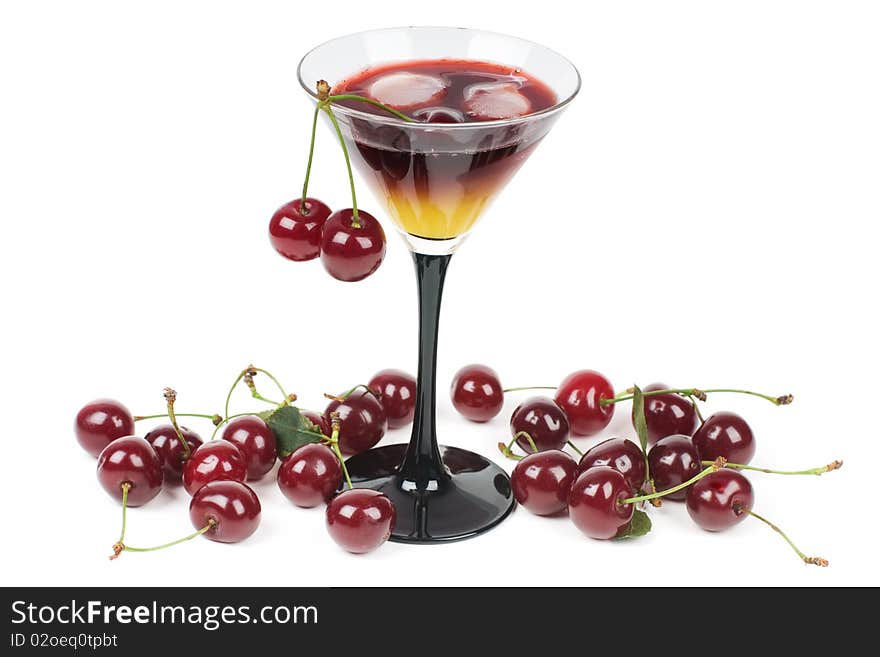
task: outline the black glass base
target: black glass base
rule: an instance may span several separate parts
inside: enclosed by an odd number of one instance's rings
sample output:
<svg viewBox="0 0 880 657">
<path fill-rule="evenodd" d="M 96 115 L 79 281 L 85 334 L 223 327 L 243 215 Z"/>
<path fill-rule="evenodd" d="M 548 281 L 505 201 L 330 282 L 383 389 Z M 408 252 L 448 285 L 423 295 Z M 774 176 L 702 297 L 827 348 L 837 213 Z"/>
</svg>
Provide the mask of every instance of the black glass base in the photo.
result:
<svg viewBox="0 0 880 657">
<path fill-rule="evenodd" d="M 354 487 L 379 490 L 394 502 L 397 512 L 397 519 L 390 541 L 411 543 L 431 543 L 455 541 L 476 536 L 494 527 L 507 517 L 514 508 L 514 503 L 509 476 L 497 465 L 479 454 L 453 447 L 440 446 L 440 453 L 449 477 L 429 482 L 424 489 L 418 490 L 415 483 L 397 473 L 407 451 L 406 444 L 396 444 L 367 451 L 349 458 L 346 463 Z"/>
</svg>

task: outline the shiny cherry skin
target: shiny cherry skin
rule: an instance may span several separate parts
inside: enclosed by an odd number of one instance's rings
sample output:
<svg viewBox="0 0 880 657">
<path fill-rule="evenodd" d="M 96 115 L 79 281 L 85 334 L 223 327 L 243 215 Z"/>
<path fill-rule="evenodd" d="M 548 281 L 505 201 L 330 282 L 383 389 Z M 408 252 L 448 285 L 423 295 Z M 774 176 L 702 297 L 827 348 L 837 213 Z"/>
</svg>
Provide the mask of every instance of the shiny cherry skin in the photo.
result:
<svg viewBox="0 0 880 657">
<path fill-rule="evenodd" d="M 298 506 L 307 508 L 317 506 L 328 501 L 339 487 L 343 477 L 341 466 L 335 453 L 325 445 L 311 442 L 299 448 L 281 462 L 276 478 L 277 483 L 283 494 L 292 502 Z"/>
<path fill-rule="evenodd" d="M 404 427 L 412 422 L 415 412 L 417 385 L 415 377 L 403 371 L 395 369 L 387 369 L 379 371 L 370 379 L 368 386 L 378 397 L 386 413 L 389 428 L 394 429 Z"/>
<path fill-rule="evenodd" d="M 622 474 L 633 491 L 639 491 L 645 482 L 646 476 L 645 460 L 640 448 L 636 444 L 629 440 L 621 438 L 611 438 L 597 444 L 584 453 L 578 464 L 578 475 L 595 466 L 606 466 L 611 467 Z"/>
<path fill-rule="evenodd" d="M 703 469 L 696 449 L 691 438 L 685 435 L 672 435 L 659 440 L 648 452 L 650 471 L 657 491 L 666 490 L 685 482 L 697 474 Z M 664 499 L 681 501 L 686 499 L 688 491 L 686 489 L 667 495 Z"/>
<path fill-rule="evenodd" d="M 722 469 L 712 473 L 701 479 L 689 488 L 686 503 L 689 514 L 696 524 L 707 531 L 723 531 L 744 520 L 754 505 L 754 496 L 751 484 L 740 472 L 729 469 Z"/>
<path fill-rule="evenodd" d="M 358 388 L 351 393 L 345 401 L 332 400 L 323 413 L 329 425 L 331 421 L 331 413 L 335 412 L 339 414 L 340 429 L 339 434 L 339 447 L 344 454 L 351 455 L 359 453 L 371 448 L 377 444 L 385 434 L 387 429 L 387 420 L 384 409 L 375 394 L 368 389 Z"/>
<path fill-rule="evenodd" d="M 156 452 L 162 462 L 166 482 L 181 482 L 185 461 L 185 453 L 176 431 L 172 425 L 166 424 L 154 428 L 144 436 Z M 180 427 L 181 433 L 190 449 L 190 456 L 203 442 L 199 435 L 185 427 Z"/>
<path fill-rule="evenodd" d="M 539 451 L 562 449 L 568 440 L 569 436 L 569 422 L 565 412 L 551 399 L 540 395 L 526 400 L 515 409 L 511 417 L 510 424 L 511 435 L 515 437 L 519 432 L 526 432 L 532 439 Z M 516 443 L 527 453 L 531 453 L 533 449 L 525 437 L 519 437 Z"/>
<path fill-rule="evenodd" d="M 211 481 L 228 480 L 243 482 L 247 476 L 247 462 L 239 448 L 226 440 L 216 439 L 207 442 L 194 451 L 184 466 L 183 479 L 184 487 L 190 495 L 194 495 L 200 488 Z"/>
<path fill-rule="evenodd" d="M 256 531 L 260 523 L 261 515 L 261 504 L 255 492 L 243 482 L 227 480 L 215 480 L 204 485 L 193 495 L 189 508 L 190 518 L 194 528 L 202 529 L 212 521 L 216 524 L 203 534 L 207 539 L 224 543 L 234 543 L 246 539 Z"/>
<path fill-rule="evenodd" d="M 306 261 L 319 257 L 322 229 L 331 212 L 330 208 L 318 199 L 308 197 L 304 206 L 300 197 L 280 207 L 273 215 L 269 224 L 269 238 L 275 250 L 283 256 L 294 261 Z"/>
<path fill-rule="evenodd" d="M 277 458 L 277 452 L 275 436 L 264 420 L 257 416 L 249 415 L 233 419 L 226 426 L 222 438 L 238 447 L 245 459 L 247 466 L 247 481 L 253 481 L 258 480 L 267 474 L 273 467 Z"/>
<path fill-rule="evenodd" d="M 573 458 L 563 451 L 554 449 L 530 454 L 519 461 L 511 474 L 512 491 L 517 502 L 536 515 L 551 515 L 564 511 L 568 504 L 569 491 L 577 475 L 577 465 Z"/>
<path fill-rule="evenodd" d="M 611 539 L 633 518 L 634 504 L 620 504 L 623 500 L 634 496 L 633 491 L 622 474 L 613 468 L 606 466 L 598 466 L 589 469 L 578 476 L 569 492 L 569 515 L 575 525 L 587 536 L 597 539 Z"/>
<path fill-rule="evenodd" d="M 104 448 L 98 457 L 97 474 L 99 482 L 112 498 L 122 501 L 122 484 L 128 482 L 131 486 L 127 496 L 126 505 L 132 507 L 140 506 L 152 500 L 161 490 L 164 478 L 162 463 L 154 448 L 143 438 L 136 436 L 119 437 Z"/>
<path fill-rule="evenodd" d="M 115 439 L 135 434 L 135 425 L 132 414 L 122 403 L 111 399 L 97 399 L 85 405 L 77 414 L 75 422 L 75 435 L 82 448 L 96 458 L 106 446 Z"/>
<path fill-rule="evenodd" d="M 329 437 L 331 434 L 331 428 L 329 423 L 326 418 L 322 415 L 313 411 L 305 410 L 301 410 L 300 413 L 312 422 L 322 434 Z"/>
<path fill-rule="evenodd" d="M 396 508 L 389 498 L 377 491 L 369 489 L 352 489 L 343 492 L 331 499 L 326 508 L 326 525 L 331 536 L 338 545 L 348 551 L 357 554 L 369 552 L 383 544 L 390 536 L 396 520 Z"/>
<path fill-rule="evenodd" d="M 504 400 L 503 391 L 498 374 L 490 367 L 479 364 L 471 364 L 460 368 L 453 378 L 451 389 L 451 396 L 453 405 L 458 412 L 469 420 L 476 422 L 485 422 L 495 417 L 502 409 Z"/>
<path fill-rule="evenodd" d="M 600 373 L 590 370 L 580 370 L 571 374 L 563 380 L 556 392 L 555 401 L 564 411 L 568 417 L 572 434 L 576 436 L 589 436 L 597 434 L 607 426 L 614 414 L 614 404 L 600 405 L 602 399 L 613 399 L 615 395 L 611 383 Z"/>
<path fill-rule="evenodd" d="M 756 448 L 753 432 L 746 421 L 740 415 L 730 412 L 719 412 L 708 417 L 693 436 L 693 441 L 702 460 L 714 460 L 721 456 L 731 463 L 748 464 L 754 456 Z"/>
<path fill-rule="evenodd" d="M 671 435 L 692 435 L 699 425 L 695 407 L 685 398 L 672 392 L 645 397 L 645 417 L 648 433 L 649 444 L 654 444 L 661 439 Z M 644 392 L 668 389 L 664 384 L 653 384 L 644 388 Z"/>
<path fill-rule="evenodd" d="M 336 279 L 347 282 L 360 281 L 376 271 L 384 259 L 386 248 L 386 237 L 381 225 L 373 216 L 366 212 L 358 209 L 359 227 L 352 226 L 353 214 L 351 208 L 334 212 L 326 221 L 322 229 L 321 246 L 321 260 L 328 273 Z"/>
</svg>

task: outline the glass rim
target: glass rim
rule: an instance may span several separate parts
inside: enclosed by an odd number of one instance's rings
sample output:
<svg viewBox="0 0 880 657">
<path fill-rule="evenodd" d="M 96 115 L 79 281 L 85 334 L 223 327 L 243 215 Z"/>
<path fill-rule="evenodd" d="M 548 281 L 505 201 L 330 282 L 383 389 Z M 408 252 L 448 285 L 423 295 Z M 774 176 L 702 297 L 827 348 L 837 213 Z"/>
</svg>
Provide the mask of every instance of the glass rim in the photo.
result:
<svg viewBox="0 0 880 657">
<path fill-rule="evenodd" d="M 571 93 L 548 108 L 513 118 L 465 123 L 436 123 L 406 122 L 392 115 L 386 116 L 360 110 L 337 104 L 333 104 L 334 113 L 390 125 L 405 126 L 409 129 L 442 130 L 451 130 L 455 131 L 481 129 L 525 123 L 557 113 L 567 106 L 579 93 L 582 83 L 580 72 L 571 60 L 552 49 L 530 40 L 508 34 L 473 28 L 444 26 L 401 26 L 365 30 L 334 37 L 311 48 L 301 58 L 297 67 L 297 77 L 300 84 L 305 91 L 315 102 L 319 101 L 317 90 L 309 87 L 303 76 L 303 65 L 312 53 L 336 41 L 360 35 L 403 30 L 458 30 L 489 35 L 516 40 L 550 52 L 571 68 L 575 76 L 575 85 Z"/>
</svg>

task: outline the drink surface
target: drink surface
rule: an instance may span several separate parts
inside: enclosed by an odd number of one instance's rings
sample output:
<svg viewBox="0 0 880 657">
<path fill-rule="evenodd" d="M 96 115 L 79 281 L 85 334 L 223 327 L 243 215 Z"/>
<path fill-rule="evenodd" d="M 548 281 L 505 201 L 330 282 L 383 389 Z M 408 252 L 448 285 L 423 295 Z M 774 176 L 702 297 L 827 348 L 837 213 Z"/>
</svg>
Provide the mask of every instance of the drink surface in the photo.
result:
<svg viewBox="0 0 880 657">
<path fill-rule="evenodd" d="M 436 125 L 429 130 L 407 128 L 409 124 L 353 118 L 351 123 L 356 163 L 387 205 L 390 215 L 405 232 L 427 239 L 449 239 L 469 231 L 498 190 L 512 177 L 544 134 L 530 134 L 518 122 L 478 125 L 487 121 L 505 121 L 544 110 L 556 104 L 556 94 L 545 84 L 517 68 L 479 61 L 445 59 L 402 62 L 369 68 L 340 82 L 333 88 L 332 94 L 355 94 L 377 100 L 400 111 L 420 123 Z M 359 101 L 341 101 L 342 105 L 383 117 L 390 116 L 380 109 Z M 460 129 L 450 127 L 460 123 Z"/>
</svg>

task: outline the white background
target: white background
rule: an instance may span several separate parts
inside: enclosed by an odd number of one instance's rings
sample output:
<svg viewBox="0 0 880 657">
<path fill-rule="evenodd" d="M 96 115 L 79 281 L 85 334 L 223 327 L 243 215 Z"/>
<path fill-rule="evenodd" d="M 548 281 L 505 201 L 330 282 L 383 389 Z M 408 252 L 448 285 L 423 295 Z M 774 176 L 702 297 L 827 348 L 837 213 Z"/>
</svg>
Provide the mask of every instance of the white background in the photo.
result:
<svg viewBox="0 0 880 657">
<path fill-rule="evenodd" d="M 876 229 L 880 211 L 879 11 L 872 2 L 578 2 L 535 3 L 479 2 L 385 3 L 337 0 L 331 3 L 257 2 L 9 2 L 0 11 L 0 200 L 2 268 L 3 541 L 0 579 L 4 584 L 375 585 L 880 584 L 874 540 L 877 422 Z M 782 409 L 751 398 L 713 396 L 705 410 L 731 409 L 746 416 L 758 436 L 756 464 L 797 469 L 844 458 L 844 470 L 819 478 L 753 476 L 757 510 L 783 526 L 805 551 L 830 558 L 828 570 L 803 566 L 778 536 L 754 520 L 718 536 L 700 531 L 675 502 L 653 512 L 654 533 L 630 544 L 584 539 L 566 519 L 540 519 L 521 509 L 499 528 L 475 540 L 437 547 L 390 545 L 362 558 L 338 550 L 324 530 L 322 510 L 297 510 L 282 497 L 271 477 L 255 485 L 264 506 L 262 526 L 251 540 L 229 547 L 201 539 L 161 553 L 106 560 L 118 532 L 119 508 L 96 484 L 93 460 L 76 445 L 71 425 L 78 407 L 96 396 L 116 396 L 137 413 L 161 412 L 164 385 L 179 390 L 179 411 L 219 412 L 230 381 L 250 361 L 275 372 L 307 407 L 323 408 L 322 392 L 344 390 L 384 367 L 414 368 L 416 344 L 414 280 L 409 255 L 388 222 L 389 252 L 379 272 L 361 284 L 342 284 L 327 276 L 318 262 L 293 264 L 274 254 L 265 236 L 268 217 L 301 188 L 311 110 L 295 79 L 296 62 L 306 49 L 338 34 L 399 24 L 456 24 L 507 32 L 547 44 L 572 59 L 584 74 L 583 92 L 453 260 L 446 292 L 439 367 L 442 390 L 458 367 L 474 360 L 495 366 L 506 385 L 556 384 L 571 370 L 589 367 L 605 372 L 618 388 L 660 380 L 682 386 L 741 386 L 797 398 Z M 129 542 L 153 545 L 190 532 L 186 493 L 176 488 L 129 515 Z M 444 393 L 439 400 L 441 439 L 494 457 L 519 395 L 491 424 L 476 426 L 457 416 Z M 336 207 L 349 205 L 341 154 L 322 125 L 312 191 Z M 604 436 L 632 434 L 628 407 L 620 409 Z M 364 208 L 385 215 L 363 187 Z M 242 393 L 236 410 L 260 407 Z M 406 441 L 407 431 L 396 431 L 386 441 Z"/>
</svg>

